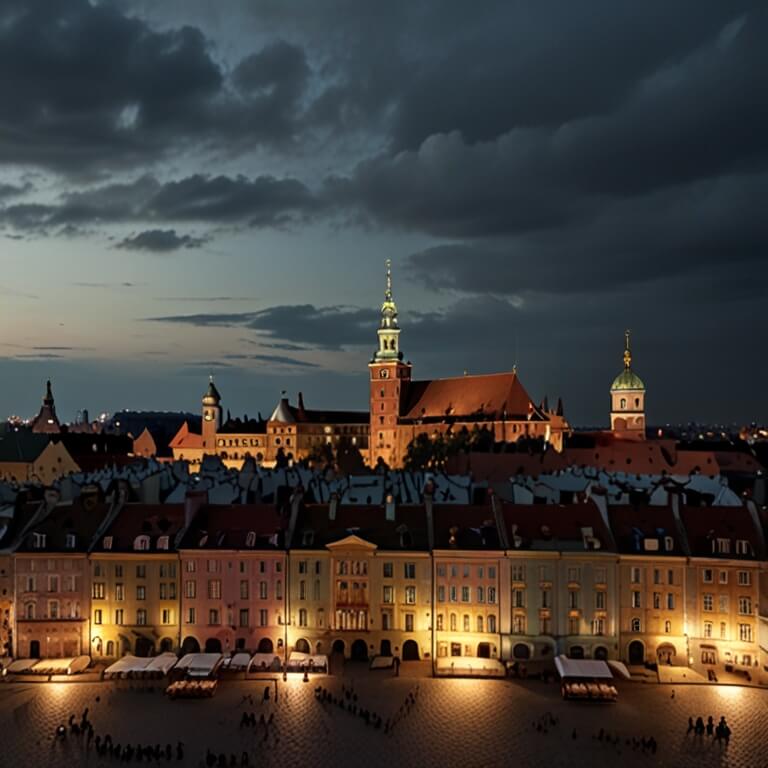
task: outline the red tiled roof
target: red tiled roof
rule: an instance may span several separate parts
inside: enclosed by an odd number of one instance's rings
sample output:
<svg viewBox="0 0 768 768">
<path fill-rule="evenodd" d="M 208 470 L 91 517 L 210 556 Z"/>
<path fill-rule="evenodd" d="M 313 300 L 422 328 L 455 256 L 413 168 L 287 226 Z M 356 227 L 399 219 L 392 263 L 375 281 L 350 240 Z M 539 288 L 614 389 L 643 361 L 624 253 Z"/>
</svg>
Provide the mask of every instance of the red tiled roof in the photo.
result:
<svg viewBox="0 0 768 768">
<path fill-rule="evenodd" d="M 110 526 L 95 544 L 94 550 L 105 551 L 103 544 L 105 537 L 112 537 L 111 551 L 133 551 L 135 538 L 141 535 L 149 535 L 151 544 L 149 552 L 157 552 L 156 543 L 159 536 L 169 536 L 169 550 L 173 551 L 173 540 L 184 525 L 185 517 L 185 509 L 183 504 L 152 504 L 130 503 L 123 506 Z"/>
<path fill-rule="evenodd" d="M 583 541 L 582 528 L 589 527 L 593 528 L 593 535 L 600 541 L 600 549 L 610 551 L 613 544 L 611 535 L 604 523 L 598 508 L 593 502 L 578 504 L 557 505 L 553 504 L 525 505 L 502 502 L 502 513 L 510 546 L 513 546 L 514 536 L 523 538 L 523 548 L 536 548 L 535 541 L 542 548 L 556 550 L 559 543 L 579 543 Z"/>
<path fill-rule="evenodd" d="M 761 541 L 753 519 L 747 507 L 695 507 L 685 506 L 681 508 L 680 515 L 686 530 L 692 555 L 700 557 L 719 557 L 739 559 L 755 559 L 762 556 Z M 717 554 L 713 551 L 712 540 L 719 538 L 730 539 L 730 553 Z M 736 540 L 745 540 L 750 543 L 753 555 L 736 554 Z"/>
<path fill-rule="evenodd" d="M 530 412 L 541 417 L 515 373 L 497 373 L 413 382 L 408 385 L 407 401 L 402 418 L 409 419 L 459 417 L 493 419 L 527 418 Z"/>
<path fill-rule="evenodd" d="M 287 523 L 287 519 L 279 514 L 275 505 L 259 504 L 245 504 L 241 505 L 204 505 L 196 514 L 180 545 L 181 549 L 196 549 L 200 548 L 215 549 L 273 549 L 284 545 L 284 534 Z M 256 534 L 256 543 L 248 546 L 248 535 L 251 531 Z M 205 544 L 201 545 L 202 537 L 207 534 Z M 278 539 L 273 538 L 277 533 Z"/>
<path fill-rule="evenodd" d="M 168 447 L 175 448 L 197 448 L 202 449 L 203 445 L 202 435 L 191 432 L 187 421 L 185 421 L 170 442 Z"/>
<path fill-rule="evenodd" d="M 671 508 L 666 506 L 644 505 L 611 505 L 608 509 L 610 523 L 619 551 L 626 554 L 654 554 L 678 556 L 685 554 L 681 537 Z M 658 552 L 636 547 L 637 532 L 641 532 L 644 538 L 656 538 L 660 536 L 669 536 L 673 538 L 673 549 L 667 550 L 660 547 Z"/>
</svg>

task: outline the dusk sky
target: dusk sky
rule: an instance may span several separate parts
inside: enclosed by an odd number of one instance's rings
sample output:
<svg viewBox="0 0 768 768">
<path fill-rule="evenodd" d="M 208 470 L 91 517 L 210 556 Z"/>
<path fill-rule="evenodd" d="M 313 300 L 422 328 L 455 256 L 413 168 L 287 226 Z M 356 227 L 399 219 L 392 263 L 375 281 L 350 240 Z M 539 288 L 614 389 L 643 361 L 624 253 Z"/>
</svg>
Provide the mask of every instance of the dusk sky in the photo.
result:
<svg viewBox="0 0 768 768">
<path fill-rule="evenodd" d="M 367 408 L 367 364 L 374 349 L 386 258 L 392 258 L 404 353 L 419 378 L 508 370 L 515 364 L 533 399 L 562 397 L 572 424 L 607 424 L 611 380 L 620 371 L 625 327 L 633 330 L 634 368 L 648 386 L 648 422 L 768 420 L 765 353 L 768 222 L 768 9 L 765 2 L 566 0 L 361 3 L 357 0 L 148 1 L 0 0 L 0 415 L 36 413 L 47 378 L 52 378 L 60 417 L 126 408 L 197 410 L 211 370 L 232 414 L 269 415 L 282 390 L 303 391 L 307 406 Z"/>
</svg>

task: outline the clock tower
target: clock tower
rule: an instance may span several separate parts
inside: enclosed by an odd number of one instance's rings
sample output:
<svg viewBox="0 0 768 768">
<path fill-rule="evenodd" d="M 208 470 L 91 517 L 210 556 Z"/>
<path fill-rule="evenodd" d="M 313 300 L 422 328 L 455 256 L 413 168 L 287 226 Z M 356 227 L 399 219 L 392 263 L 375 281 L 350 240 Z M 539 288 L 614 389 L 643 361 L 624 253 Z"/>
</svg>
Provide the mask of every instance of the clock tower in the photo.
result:
<svg viewBox="0 0 768 768">
<path fill-rule="evenodd" d="M 211 375 L 209 381 L 208 389 L 202 399 L 202 435 L 204 451 L 213 453 L 215 448 L 216 435 L 221 426 L 221 417 L 222 411 L 220 403 L 221 399 L 220 395 L 214 383 L 213 375 Z"/>
<path fill-rule="evenodd" d="M 402 463 L 398 445 L 398 421 L 411 377 L 411 364 L 403 363 L 399 343 L 398 314 L 392 291 L 391 260 L 386 261 L 386 284 L 385 297 L 381 309 L 381 318 L 378 330 L 378 348 L 369 364 L 370 378 L 370 464 L 374 467 L 380 459 L 392 468 Z"/>
</svg>

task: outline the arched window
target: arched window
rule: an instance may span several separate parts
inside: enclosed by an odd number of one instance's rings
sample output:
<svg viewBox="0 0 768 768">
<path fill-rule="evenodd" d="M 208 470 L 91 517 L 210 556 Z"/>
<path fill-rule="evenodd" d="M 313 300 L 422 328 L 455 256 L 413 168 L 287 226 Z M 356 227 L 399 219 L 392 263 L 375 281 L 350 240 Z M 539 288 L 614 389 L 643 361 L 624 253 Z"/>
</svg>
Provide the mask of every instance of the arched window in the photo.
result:
<svg viewBox="0 0 768 768">
<path fill-rule="evenodd" d="M 491 633 L 496 633 L 496 618 L 493 614 L 488 616 L 487 622 L 488 632 Z"/>
<path fill-rule="evenodd" d="M 621 398 L 620 401 L 620 407 L 621 409 L 625 409 L 627 403 L 626 398 Z"/>
<path fill-rule="evenodd" d="M 635 408 L 639 409 L 640 407 L 640 398 L 635 398 Z"/>
<path fill-rule="evenodd" d="M 140 551 L 144 551 L 149 550 L 150 541 L 149 536 L 145 535 L 140 535 L 135 538 L 134 543 L 134 550 Z"/>
<path fill-rule="evenodd" d="M 107 657 L 113 657 L 114 655 L 114 641 L 109 641 L 107 642 L 106 647 L 106 653 Z"/>
<path fill-rule="evenodd" d="M 471 622 L 470 617 L 468 614 L 464 614 L 463 619 L 463 632 L 467 632 L 471 631 Z"/>
<path fill-rule="evenodd" d="M 671 633 L 671 621 L 667 620 L 666 619 L 664 630 L 667 634 Z"/>
<path fill-rule="evenodd" d="M 442 631 L 444 622 L 443 621 L 443 615 L 442 613 L 437 615 L 437 631 Z"/>
<path fill-rule="evenodd" d="M 450 616 L 449 624 L 451 632 L 452 631 L 456 631 L 457 625 L 457 617 L 455 613 L 451 613 Z"/>
<path fill-rule="evenodd" d="M 256 543 L 256 533 L 253 531 L 248 531 L 246 539 L 246 547 L 254 547 Z"/>
<path fill-rule="evenodd" d="M 483 616 L 478 614 L 476 623 L 477 625 L 477 632 L 481 634 L 484 630 L 484 623 Z"/>
<path fill-rule="evenodd" d="M 639 618 L 632 618 L 631 623 L 631 631 L 634 632 L 640 632 L 641 630 L 641 622 Z"/>
<path fill-rule="evenodd" d="M 26 604 L 25 611 L 25 615 L 26 619 L 31 620 L 35 619 L 35 602 L 31 602 Z"/>
</svg>

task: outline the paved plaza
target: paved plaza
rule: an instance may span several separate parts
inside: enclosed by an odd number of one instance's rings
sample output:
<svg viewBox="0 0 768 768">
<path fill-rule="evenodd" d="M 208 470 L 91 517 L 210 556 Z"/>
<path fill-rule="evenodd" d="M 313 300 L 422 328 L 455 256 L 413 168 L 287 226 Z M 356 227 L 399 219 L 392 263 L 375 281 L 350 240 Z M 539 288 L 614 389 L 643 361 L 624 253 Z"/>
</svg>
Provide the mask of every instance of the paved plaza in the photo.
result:
<svg viewBox="0 0 768 768">
<path fill-rule="evenodd" d="M 303 684 L 300 675 L 278 683 L 278 702 L 260 703 L 265 683 L 254 681 L 223 682 L 214 699 L 171 701 L 159 690 L 139 690 L 126 683 L 7 683 L 0 685 L 1 766 L 89 766 L 97 768 L 127 764 L 119 759 L 98 756 L 93 746 L 87 749 L 84 738 L 69 735 L 62 741 L 54 738 L 55 727 L 87 707 L 97 735 L 110 734 L 115 744 L 174 745 L 172 764 L 196 767 L 205 765 L 206 749 L 236 757 L 239 766 L 243 750 L 249 752 L 249 765 L 284 766 L 463 766 L 592 766 L 597 765 L 722 767 L 762 768 L 768 764 L 768 692 L 740 687 L 684 686 L 672 687 L 631 683 L 621 685 L 619 703 L 563 702 L 556 684 L 499 680 L 453 680 L 407 677 L 380 677 L 366 671 L 351 669 L 343 676 L 318 676 Z M 416 702 L 389 735 L 333 704 L 320 704 L 313 693 L 318 684 L 341 696 L 341 685 L 353 687 L 359 704 L 384 718 L 392 719 L 415 686 L 419 686 Z M 726 716 L 733 733 L 729 747 L 722 747 L 710 739 L 685 735 L 688 716 Z M 273 716 L 272 726 L 240 727 L 243 711 Z M 626 738 L 654 736 L 659 748 L 653 755 L 627 745 Z M 619 746 L 594 738 L 601 727 L 611 736 L 620 736 Z M 178 761 L 175 749 L 178 739 L 184 743 L 184 758 Z M 168 760 L 136 762 L 135 756 L 131 764 L 164 765 Z M 547 711 L 559 722 L 548 726 Z M 243 699 L 252 693 L 254 705 Z"/>
</svg>

